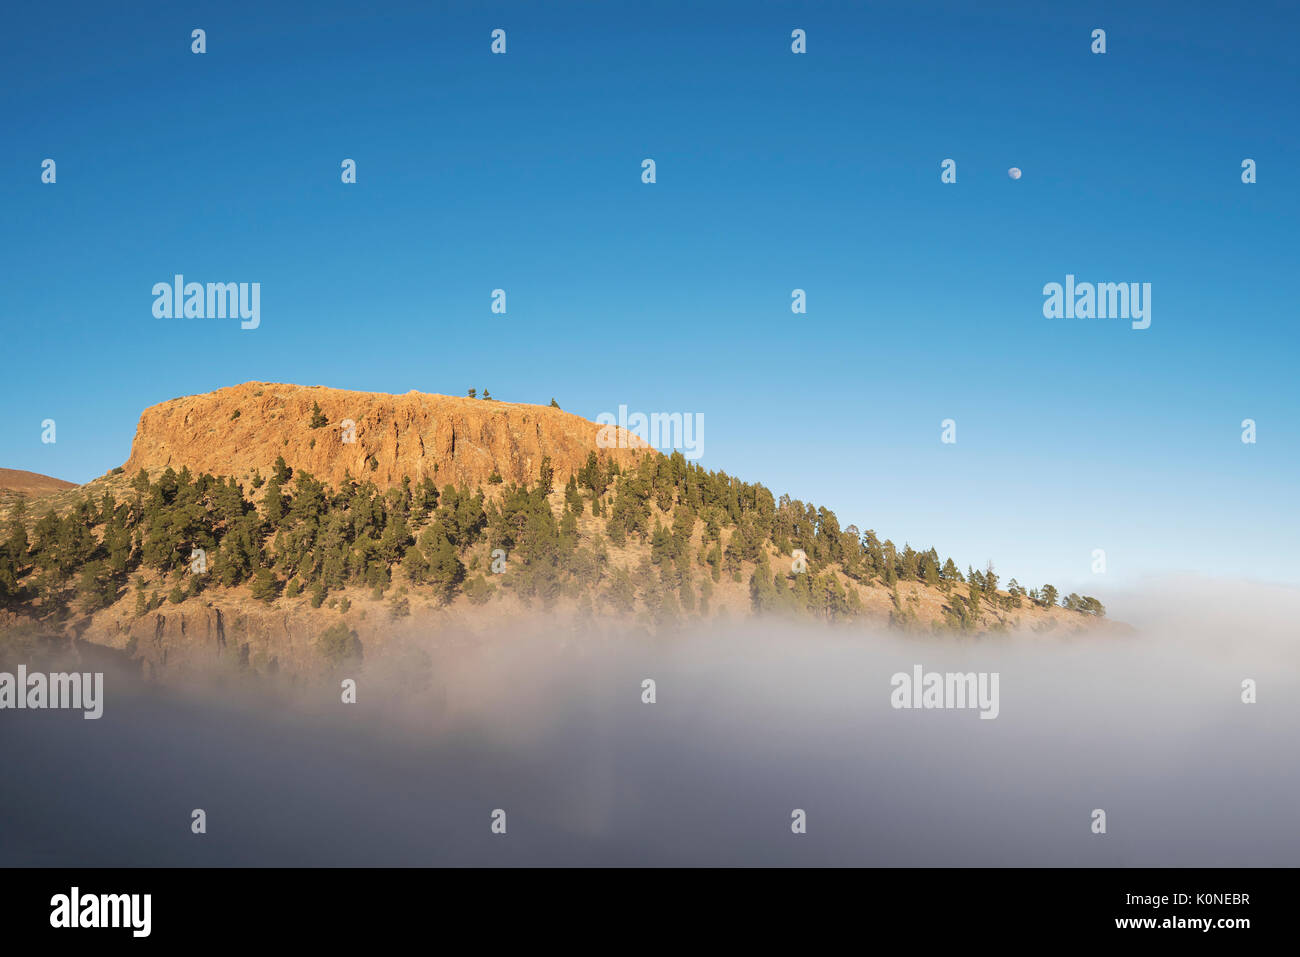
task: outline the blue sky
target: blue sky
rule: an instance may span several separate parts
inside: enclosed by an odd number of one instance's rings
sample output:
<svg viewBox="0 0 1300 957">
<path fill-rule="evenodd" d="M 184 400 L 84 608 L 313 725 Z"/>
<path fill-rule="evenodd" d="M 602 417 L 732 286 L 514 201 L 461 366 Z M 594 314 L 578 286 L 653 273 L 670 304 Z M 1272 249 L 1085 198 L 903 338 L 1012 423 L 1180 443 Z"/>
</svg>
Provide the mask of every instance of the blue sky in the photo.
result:
<svg viewBox="0 0 1300 957">
<path fill-rule="evenodd" d="M 589 418 L 619 408 L 704 415 L 704 464 L 835 509 L 842 521 L 1016 577 L 1097 594 L 1163 571 L 1288 581 L 1300 579 L 1295 334 L 1297 90 L 1295 6 L 1095 3 L 532 3 L 367 5 L 227 3 L 39 6 L 8 11 L 0 36 L 2 321 L 7 349 L 0 464 L 84 482 L 125 461 L 140 409 L 158 401 L 255 379 L 393 392 L 489 390 L 500 400 L 559 404 Z M 261 282 L 261 325 L 154 318 L 151 286 L 180 272 L 191 280 Z M 1085 281 L 1152 283 L 1152 327 L 1136 332 L 1121 320 L 1045 320 L 1042 287 L 1070 273 Z M 807 290 L 808 314 L 791 314 L 791 289 Z M 1107 576 L 1091 575 L 1092 549 L 1107 550 Z M 1240 442 L 1242 418 L 1258 421 L 1258 444 Z M 507 315 L 490 313 L 490 291 L 507 290 Z M 808 54 L 789 52 L 793 28 L 807 30 Z M 507 55 L 488 52 L 495 27 L 507 30 Z M 193 28 L 207 30 L 207 54 L 189 52 Z M 357 160 L 358 183 L 340 183 L 342 159 Z M 958 183 L 939 182 L 944 158 L 958 161 Z M 957 444 L 939 443 L 944 418 L 957 420 Z M 41 184 L 40 162 L 56 159 L 58 183 Z M 1107 30 L 1107 54 L 1089 52 L 1095 27 Z M 1240 182 L 1245 157 L 1258 162 L 1258 184 Z M 40 442 L 44 418 L 57 420 L 57 443 Z M 645 157 L 656 159 L 657 183 L 640 182 Z"/>
</svg>

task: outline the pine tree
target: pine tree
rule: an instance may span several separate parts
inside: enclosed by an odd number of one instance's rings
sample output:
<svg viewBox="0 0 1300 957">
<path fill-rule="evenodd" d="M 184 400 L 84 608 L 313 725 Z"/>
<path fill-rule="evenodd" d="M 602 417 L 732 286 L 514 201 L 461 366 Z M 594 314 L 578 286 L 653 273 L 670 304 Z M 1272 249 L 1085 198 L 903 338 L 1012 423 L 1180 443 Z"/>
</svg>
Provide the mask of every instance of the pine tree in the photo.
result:
<svg viewBox="0 0 1300 957">
<path fill-rule="evenodd" d="M 553 487 L 553 482 L 554 470 L 549 456 L 543 456 L 539 470 L 539 479 L 538 488 L 543 496 L 549 495 Z"/>
<path fill-rule="evenodd" d="M 941 578 L 940 571 L 937 560 L 937 555 L 932 551 L 923 554 L 921 560 L 922 576 L 927 585 L 934 587 L 938 586 L 941 582 Z"/>
<path fill-rule="evenodd" d="M 274 464 L 274 481 L 281 487 L 288 483 L 293 474 L 293 469 L 288 466 L 281 454 L 277 458 Z"/>
<path fill-rule="evenodd" d="M 112 603 L 116 598 L 116 588 L 113 584 L 102 561 L 92 561 L 83 566 L 79 576 L 77 588 L 77 598 L 84 612 L 91 613 Z"/>
<path fill-rule="evenodd" d="M 993 562 L 989 559 L 983 577 L 983 586 L 986 593 L 991 596 L 995 596 L 997 592 L 998 576 L 995 572 Z"/>
<path fill-rule="evenodd" d="M 442 530 L 436 527 L 430 527 L 421 534 L 419 543 L 427 562 L 426 579 L 433 587 L 436 596 L 442 604 L 447 604 L 453 599 L 456 589 L 465 578 L 465 568 L 457 556 L 455 548 Z"/>
<path fill-rule="evenodd" d="M 781 603 L 778 594 L 778 586 L 775 581 L 769 561 L 765 552 L 751 576 L 749 585 L 751 604 L 755 613 L 764 614 L 779 610 Z"/>
<path fill-rule="evenodd" d="M 280 584 L 274 573 L 268 568 L 263 567 L 258 569 L 252 577 L 251 590 L 253 598 L 270 603 L 279 595 Z"/>
<path fill-rule="evenodd" d="M 603 595 L 603 601 L 615 611 L 620 614 L 628 614 L 634 609 L 636 600 L 636 586 L 630 574 L 625 568 L 619 567 L 611 573 L 609 582 Z"/>
</svg>

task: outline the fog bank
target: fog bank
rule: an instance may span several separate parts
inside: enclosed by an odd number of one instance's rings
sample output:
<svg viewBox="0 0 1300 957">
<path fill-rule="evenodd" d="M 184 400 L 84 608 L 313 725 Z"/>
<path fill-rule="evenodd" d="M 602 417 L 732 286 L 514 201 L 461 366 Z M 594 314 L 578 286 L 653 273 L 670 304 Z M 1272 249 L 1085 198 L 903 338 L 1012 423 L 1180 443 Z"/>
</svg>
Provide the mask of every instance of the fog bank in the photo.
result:
<svg viewBox="0 0 1300 957">
<path fill-rule="evenodd" d="M 952 639 L 768 622 L 698 627 L 677 636 L 586 634 L 542 622 L 453 653 L 444 636 L 357 669 L 357 704 L 342 704 L 338 683 L 298 689 L 183 689 L 148 686 L 110 672 L 103 717 L 93 722 L 69 712 L 1 711 L 0 865 L 1296 865 L 1300 860 L 1296 638 L 1300 599 L 1296 589 L 1172 580 L 1107 600 L 1113 614 L 1138 626 L 1136 634 Z M 998 673 L 998 717 L 988 721 L 971 709 L 897 709 L 891 706 L 891 675 L 929 671 Z M 194 807 L 207 812 L 207 835 L 189 831 Z M 807 833 L 791 833 L 792 810 L 806 811 Z M 1258 702 L 1242 703 L 1242 680 L 1257 682 Z M 493 809 L 506 811 L 506 834 L 491 833 Z M 1093 809 L 1106 811 L 1106 834 L 1091 833 Z M 642 703 L 646 678 L 655 680 L 655 704 Z"/>
</svg>

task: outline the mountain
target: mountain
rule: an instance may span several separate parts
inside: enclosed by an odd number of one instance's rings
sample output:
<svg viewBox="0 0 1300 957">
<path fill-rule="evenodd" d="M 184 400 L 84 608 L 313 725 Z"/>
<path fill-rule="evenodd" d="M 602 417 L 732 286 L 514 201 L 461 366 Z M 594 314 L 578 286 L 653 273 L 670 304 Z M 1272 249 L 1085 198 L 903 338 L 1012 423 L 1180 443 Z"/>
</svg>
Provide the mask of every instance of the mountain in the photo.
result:
<svg viewBox="0 0 1300 957">
<path fill-rule="evenodd" d="M 390 395 L 266 383 L 247 384 L 155 405 L 143 412 L 127 463 L 86 485 L 53 491 L 38 499 L 0 498 L 0 640 L 76 638 L 109 646 L 160 675 L 215 665 L 258 674 L 307 672 L 385 655 L 387 648 L 462 640 L 466 635 L 511 634 L 528 618 L 544 613 L 565 628 L 642 627 L 650 631 L 754 615 L 810 618 L 848 628 L 886 626 L 917 633 L 1066 632 L 1111 625 L 1097 599 L 1004 580 L 991 566 L 963 571 L 933 548 L 914 548 L 840 522 L 834 512 L 651 449 L 631 436 L 604 449 L 599 425 L 556 408 L 423 394 Z"/>
<path fill-rule="evenodd" d="M 544 456 L 563 480 L 583 466 L 590 451 L 626 466 L 653 452 L 637 437 L 624 432 L 613 448 L 597 449 L 598 425 L 557 408 L 414 392 L 398 395 L 272 383 L 250 382 L 208 393 L 169 400 L 144 410 L 124 470 L 134 476 L 138 471 L 188 467 L 191 472 L 243 476 L 259 468 L 264 475 L 277 458 L 330 484 L 339 485 L 349 476 L 386 489 L 408 478 L 417 483 L 427 476 L 439 483 L 472 486 L 488 483 L 495 472 L 503 481 L 519 483 L 535 479 Z"/>
</svg>

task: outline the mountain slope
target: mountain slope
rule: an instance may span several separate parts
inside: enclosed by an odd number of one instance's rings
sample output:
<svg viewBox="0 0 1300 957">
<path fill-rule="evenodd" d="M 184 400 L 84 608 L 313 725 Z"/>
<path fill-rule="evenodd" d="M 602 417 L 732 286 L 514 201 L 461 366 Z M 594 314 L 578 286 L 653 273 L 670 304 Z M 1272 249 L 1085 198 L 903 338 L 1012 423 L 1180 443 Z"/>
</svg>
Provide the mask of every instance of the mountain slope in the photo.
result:
<svg viewBox="0 0 1300 957">
<path fill-rule="evenodd" d="M 33 472 L 23 470 L 0 468 L 0 493 L 16 493 L 33 497 L 76 487 L 74 483 Z"/>
</svg>

